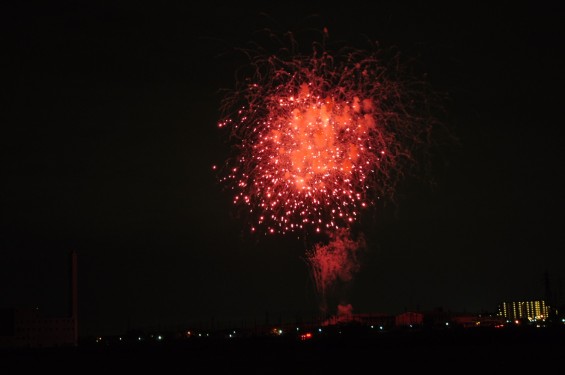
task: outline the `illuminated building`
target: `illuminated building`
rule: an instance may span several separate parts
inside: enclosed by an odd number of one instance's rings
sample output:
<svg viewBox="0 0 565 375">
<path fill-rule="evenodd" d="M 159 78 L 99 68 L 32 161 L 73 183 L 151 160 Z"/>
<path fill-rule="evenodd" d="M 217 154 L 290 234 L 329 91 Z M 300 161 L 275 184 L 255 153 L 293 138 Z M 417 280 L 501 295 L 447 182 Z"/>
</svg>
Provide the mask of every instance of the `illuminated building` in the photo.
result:
<svg viewBox="0 0 565 375">
<path fill-rule="evenodd" d="M 508 320 L 520 320 L 527 319 L 531 321 L 547 320 L 550 308 L 546 304 L 544 300 L 531 300 L 529 301 L 523 301 L 503 302 L 499 304 L 498 315 L 507 319 Z"/>
</svg>

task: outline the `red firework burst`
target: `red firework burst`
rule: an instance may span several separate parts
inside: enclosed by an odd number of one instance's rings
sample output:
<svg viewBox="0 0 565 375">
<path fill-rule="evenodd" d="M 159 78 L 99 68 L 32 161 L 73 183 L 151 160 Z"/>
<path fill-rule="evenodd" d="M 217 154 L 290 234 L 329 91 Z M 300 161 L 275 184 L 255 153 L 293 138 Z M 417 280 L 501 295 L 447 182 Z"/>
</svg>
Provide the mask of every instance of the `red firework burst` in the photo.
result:
<svg viewBox="0 0 565 375">
<path fill-rule="evenodd" d="M 229 129 L 235 152 L 234 157 L 227 161 L 221 180 L 233 190 L 233 202 L 249 214 L 252 231 L 260 230 L 269 233 L 284 233 L 298 231 L 331 231 L 349 226 L 359 219 L 361 210 L 374 204 L 378 198 L 391 196 L 397 182 L 413 159 L 414 147 L 425 143 L 431 129 L 428 117 L 418 116 L 427 101 L 420 81 L 403 79 L 398 64 L 383 64 L 378 51 L 339 51 L 333 54 L 315 44 L 311 54 L 252 55 L 250 59 L 255 72 L 243 80 L 223 100 L 220 127 Z"/>
</svg>

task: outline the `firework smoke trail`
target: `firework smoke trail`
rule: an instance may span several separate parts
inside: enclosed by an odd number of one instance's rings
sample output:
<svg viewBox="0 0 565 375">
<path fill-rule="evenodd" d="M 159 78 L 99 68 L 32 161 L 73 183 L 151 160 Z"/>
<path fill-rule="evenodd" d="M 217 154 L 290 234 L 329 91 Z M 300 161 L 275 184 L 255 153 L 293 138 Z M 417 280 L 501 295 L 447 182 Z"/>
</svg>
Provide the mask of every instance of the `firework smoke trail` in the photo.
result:
<svg viewBox="0 0 565 375">
<path fill-rule="evenodd" d="M 343 228 L 329 234 L 330 239 L 328 244 L 316 244 L 313 249 L 309 250 L 306 258 L 311 268 L 312 275 L 314 279 L 320 298 L 320 307 L 321 311 L 324 315 L 328 313 L 327 298 L 327 293 L 329 288 L 336 285 L 340 282 L 345 283 L 349 282 L 360 268 L 359 257 L 359 252 L 365 248 L 365 242 L 362 236 L 357 240 L 353 240 L 348 230 Z"/>
<path fill-rule="evenodd" d="M 270 234 L 295 232 L 325 234 L 331 241 L 325 245 L 317 245 L 306 255 L 319 291 L 323 297 L 332 283 L 346 274 L 350 276 L 359 267 L 355 260 L 356 242 L 345 238 L 353 224 L 359 221 L 362 211 L 375 204 L 378 199 L 392 197 L 397 183 L 415 161 L 415 151 L 428 144 L 432 127 L 428 116 L 421 116 L 426 110 L 428 99 L 422 81 L 405 79 L 397 60 L 385 61 L 381 56 L 382 51 L 341 49 L 332 54 L 322 43 L 313 43 L 311 54 L 295 53 L 293 49 L 283 49 L 273 54 L 248 52 L 251 70 L 222 101 L 222 117 L 218 127 L 228 129 L 235 154 L 225 165 L 220 178 L 233 192 L 233 203 L 248 216 L 251 232 Z"/>
</svg>

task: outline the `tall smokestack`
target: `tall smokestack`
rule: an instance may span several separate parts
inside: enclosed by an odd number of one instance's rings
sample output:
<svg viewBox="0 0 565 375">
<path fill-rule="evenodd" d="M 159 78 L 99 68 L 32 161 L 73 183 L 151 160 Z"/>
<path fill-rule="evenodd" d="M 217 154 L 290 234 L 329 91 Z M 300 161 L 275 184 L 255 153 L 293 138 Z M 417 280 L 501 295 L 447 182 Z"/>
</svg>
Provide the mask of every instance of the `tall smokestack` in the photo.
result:
<svg viewBox="0 0 565 375">
<path fill-rule="evenodd" d="M 544 282 L 545 296 L 545 300 L 546 304 L 553 308 L 553 295 L 551 290 L 549 273 L 547 269 L 544 274 Z"/>
<path fill-rule="evenodd" d="M 76 250 L 71 250 L 71 280 L 70 316 L 72 324 L 73 338 L 73 342 L 75 346 L 78 344 L 78 300 L 77 277 L 77 255 Z"/>
</svg>

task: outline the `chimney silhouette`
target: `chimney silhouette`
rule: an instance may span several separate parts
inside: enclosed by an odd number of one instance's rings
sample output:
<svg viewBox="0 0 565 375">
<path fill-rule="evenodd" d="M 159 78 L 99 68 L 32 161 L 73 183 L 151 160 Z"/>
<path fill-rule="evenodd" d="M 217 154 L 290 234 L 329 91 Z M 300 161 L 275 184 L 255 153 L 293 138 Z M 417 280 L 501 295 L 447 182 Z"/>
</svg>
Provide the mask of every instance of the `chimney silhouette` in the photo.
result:
<svg viewBox="0 0 565 375">
<path fill-rule="evenodd" d="M 70 275 L 71 290 L 70 307 L 70 317 L 72 325 L 73 337 L 73 343 L 76 347 L 78 344 L 78 300 L 77 277 L 77 255 L 76 250 L 72 250 L 70 257 L 71 264 Z"/>
<path fill-rule="evenodd" d="M 546 270 L 544 274 L 544 288 L 546 304 L 550 306 L 551 307 L 553 307 L 553 295 L 551 290 L 550 279 L 548 270 Z"/>
</svg>

